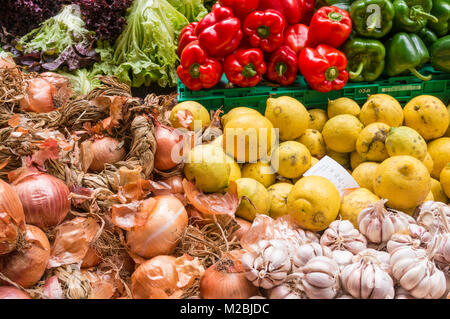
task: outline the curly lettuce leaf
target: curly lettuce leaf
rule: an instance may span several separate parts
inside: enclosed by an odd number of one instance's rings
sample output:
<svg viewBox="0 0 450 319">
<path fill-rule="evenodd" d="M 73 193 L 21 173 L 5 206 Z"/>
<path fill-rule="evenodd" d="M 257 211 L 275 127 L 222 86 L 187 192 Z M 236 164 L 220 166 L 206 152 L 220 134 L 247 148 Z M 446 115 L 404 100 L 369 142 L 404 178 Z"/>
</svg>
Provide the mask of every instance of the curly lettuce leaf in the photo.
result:
<svg viewBox="0 0 450 319">
<path fill-rule="evenodd" d="M 203 0 L 168 0 L 169 3 L 187 18 L 189 22 L 200 21 L 208 12 L 203 4 Z"/>
</svg>

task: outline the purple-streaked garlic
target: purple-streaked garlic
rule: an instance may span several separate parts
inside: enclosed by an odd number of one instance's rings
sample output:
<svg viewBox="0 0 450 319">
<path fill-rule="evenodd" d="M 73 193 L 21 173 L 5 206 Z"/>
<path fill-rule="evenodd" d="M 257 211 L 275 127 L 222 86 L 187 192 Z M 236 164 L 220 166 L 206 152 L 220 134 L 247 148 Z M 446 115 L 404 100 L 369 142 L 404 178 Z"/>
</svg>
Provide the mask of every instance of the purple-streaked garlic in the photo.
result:
<svg viewBox="0 0 450 319">
<path fill-rule="evenodd" d="M 268 299 L 307 299 L 307 298 L 306 294 L 302 290 L 295 287 L 295 282 L 292 282 L 288 283 L 284 283 L 271 289 L 267 291 L 267 295 Z"/>
<path fill-rule="evenodd" d="M 386 209 L 384 205 L 387 200 L 383 199 L 362 210 L 358 216 L 357 220 L 360 232 L 365 235 L 368 240 L 373 243 L 379 244 L 387 242 L 394 233 L 404 233 L 407 229 L 409 224 L 416 224 L 415 220 L 410 216 L 402 212 L 391 209 Z"/>
<path fill-rule="evenodd" d="M 358 299 L 393 299 L 395 294 L 393 281 L 386 269 L 383 261 L 380 252 L 370 249 L 368 249 L 354 256 L 354 263 L 351 264 L 343 268 L 341 272 L 341 281 L 343 289 L 352 296 Z"/>
<path fill-rule="evenodd" d="M 406 246 L 404 245 L 411 246 L 417 248 L 426 248 L 430 242 L 432 237 L 430 233 L 423 227 L 419 225 L 415 224 L 409 224 L 407 233 L 404 234 L 400 233 L 394 234 L 391 238 L 387 243 L 387 250 L 389 253 L 401 246 Z"/>
<path fill-rule="evenodd" d="M 401 287 L 397 287 L 395 291 L 395 299 L 418 299 L 414 297 L 409 293 L 410 292 Z"/>
<path fill-rule="evenodd" d="M 421 205 L 416 209 L 417 223 L 425 228 L 432 234 L 439 232 L 447 232 L 445 224 L 450 225 L 450 206 L 441 202 L 427 201 Z"/>
<path fill-rule="evenodd" d="M 250 281 L 257 287 L 261 287 L 265 289 L 270 289 L 284 282 L 287 276 L 291 271 L 291 265 L 289 251 L 289 247 L 284 241 L 278 240 L 262 240 L 258 242 L 257 249 L 253 252 L 248 252 L 243 255 L 242 260 L 242 264 L 247 268 L 246 278 Z"/>
<path fill-rule="evenodd" d="M 291 249 L 291 254 L 293 270 L 295 272 L 299 270 L 312 258 L 317 256 L 321 256 L 332 257 L 332 252 L 328 247 L 320 245 L 321 244 L 313 242 L 311 243 L 305 244 L 294 248 L 293 246 Z"/>
<path fill-rule="evenodd" d="M 426 250 L 409 246 L 402 246 L 392 251 L 390 255 L 391 275 L 397 280 L 401 287 L 407 290 L 413 297 L 417 298 L 436 299 L 441 297 L 446 291 L 446 279 L 444 273 L 436 267 L 435 263 L 431 260 L 430 249 Z"/>
<path fill-rule="evenodd" d="M 319 257 L 314 257 L 301 269 L 301 284 L 308 298 L 313 299 L 330 299 L 334 298 L 339 290 L 339 266 L 333 259 L 323 256 L 317 256 Z"/>
<path fill-rule="evenodd" d="M 332 251 L 337 250 L 346 250 L 351 252 L 354 254 L 358 253 L 358 252 L 367 248 L 367 243 L 366 239 L 353 225 L 350 221 L 346 220 L 334 220 L 329 226 L 322 235 L 320 239 L 320 243 L 321 245 L 329 247 Z"/>
<path fill-rule="evenodd" d="M 437 262 L 445 264 L 450 265 L 450 233 L 446 232 L 448 233 L 442 234 L 438 234 L 436 238 L 437 244 L 437 249 L 434 255 L 434 260 Z"/>
<path fill-rule="evenodd" d="M 383 269 L 389 273 L 390 263 L 390 255 L 388 252 L 376 250 L 374 249 L 369 248 L 362 251 L 355 255 L 352 259 L 352 263 L 354 263 L 358 262 L 362 259 L 368 259 L 380 265 Z"/>
</svg>

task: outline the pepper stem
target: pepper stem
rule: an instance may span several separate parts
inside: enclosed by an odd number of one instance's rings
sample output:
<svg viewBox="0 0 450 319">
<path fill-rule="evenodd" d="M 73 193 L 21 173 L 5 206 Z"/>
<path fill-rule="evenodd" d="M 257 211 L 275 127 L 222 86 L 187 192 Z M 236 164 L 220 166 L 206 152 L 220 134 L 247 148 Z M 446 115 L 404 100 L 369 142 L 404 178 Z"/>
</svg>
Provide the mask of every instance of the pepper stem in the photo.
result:
<svg viewBox="0 0 450 319">
<path fill-rule="evenodd" d="M 264 39 L 269 37 L 270 35 L 270 28 L 268 26 L 262 25 L 257 28 L 257 33 L 259 37 Z"/>
<path fill-rule="evenodd" d="M 275 68 L 278 75 L 279 76 L 281 77 L 282 76 L 286 73 L 287 69 L 287 67 L 286 63 L 282 62 L 280 62 L 276 64 Z"/>
<path fill-rule="evenodd" d="M 256 68 L 255 68 L 254 64 L 250 63 L 243 68 L 242 74 L 246 79 L 253 77 L 257 74 Z"/>
<path fill-rule="evenodd" d="M 349 72 L 349 76 L 351 79 L 355 79 L 360 76 L 362 72 L 364 67 L 364 63 L 362 62 L 360 62 L 356 71 L 355 72 L 351 71 Z"/>
<path fill-rule="evenodd" d="M 414 8 L 415 14 L 419 16 L 420 17 L 424 18 L 431 21 L 435 23 L 438 23 L 439 21 L 439 19 L 435 16 L 422 10 L 421 8 Z"/>
<path fill-rule="evenodd" d="M 334 66 L 333 66 L 329 68 L 325 71 L 325 76 L 326 80 L 331 82 L 335 80 L 339 75 L 339 70 Z"/>
<path fill-rule="evenodd" d="M 337 21 L 338 22 L 342 20 L 342 15 L 340 13 L 333 11 L 328 14 L 328 18 L 334 21 Z"/>
<path fill-rule="evenodd" d="M 192 64 L 189 69 L 189 72 L 192 77 L 196 79 L 200 77 L 200 72 L 199 67 L 201 66 L 197 63 L 193 64 Z"/>
<path fill-rule="evenodd" d="M 428 81 L 432 79 L 432 75 L 425 76 L 420 73 L 415 69 L 417 68 L 411 68 L 408 70 L 421 80 L 424 81 Z"/>
</svg>

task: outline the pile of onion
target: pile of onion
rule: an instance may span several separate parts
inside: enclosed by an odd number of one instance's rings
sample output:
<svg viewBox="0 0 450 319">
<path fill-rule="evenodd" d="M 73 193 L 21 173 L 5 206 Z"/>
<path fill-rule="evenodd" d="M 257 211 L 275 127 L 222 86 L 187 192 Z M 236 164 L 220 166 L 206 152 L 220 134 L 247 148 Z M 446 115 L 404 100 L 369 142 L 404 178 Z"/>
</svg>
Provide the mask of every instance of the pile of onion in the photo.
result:
<svg viewBox="0 0 450 319">
<path fill-rule="evenodd" d="M 38 77 L 29 80 L 25 95 L 20 101 L 20 106 L 23 110 L 32 112 L 41 113 L 52 112 L 55 108 L 53 98 L 57 91 L 54 85 L 53 85 L 48 81 L 42 78 Z"/>
<path fill-rule="evenodd" d="M 81 148 L 81 152 L 83 167 L 85 171 L 90 170 L 96 172 L 100 172 L 105 168 L 105 164 L 114 164 L 120 161 L 125 157 L 126 153 L 122 142 L 114 138 L 105 136 L 107 137 L 95 138 L 93 141 L 89 140 L 82 143 Z"/>
<path fill-rule="evenodd" d="M 34 170 L 29 169 L 25 171 L 17 177 L 13 177 L 12 184 L 22 204 L 24 210 L 26 223 L 34 225 L 43 228 L 52 227 L 57 225 L 63 221 L 70 209 L 71 204 L 69 196 L 70 192 L 65 183 L 54 176 Z"/>
</svg>

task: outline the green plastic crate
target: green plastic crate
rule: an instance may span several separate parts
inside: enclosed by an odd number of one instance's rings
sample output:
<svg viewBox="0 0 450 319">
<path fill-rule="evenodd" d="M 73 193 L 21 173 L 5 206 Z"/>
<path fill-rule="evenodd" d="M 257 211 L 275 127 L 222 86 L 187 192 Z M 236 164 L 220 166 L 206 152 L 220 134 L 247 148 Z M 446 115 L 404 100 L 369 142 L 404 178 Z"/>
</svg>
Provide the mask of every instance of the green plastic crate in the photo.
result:
<svg viewBox="0 0 450 319">
<path fill-rule="evenodd" d="M 321 93 L 310 89 L 303 77 L 299 76 L 293 85 L 285 87 L 268 86 L 263 84 L 250 88 L 225 88 L 228 82 L 225 75 L 217 86 L 208 90 L 194 91 L 188 90 L 179 80 L 178 87 L 178 101 L 196 101 L 200 103 L 209 110 L 215 110 L 222 106 L 225 113 L 235 107 L 242 106 L 252 107 L 264 114 L 266 101 L 269 96 L 275 97 L 282 96 L 291 96 L 301 101 L 308 109 L 313 108 L 318 108 L 327 109 L 328 99 L 332 100 L 341 97 L 347 97 L 352 99 L 361 104 L 364 103 L 369 95 L 381 93 L 393 96 L 403 104 L 416 96 L 424 94 L 433 95 L 441 99 L 447 104 L 450 98 L 450 74 L 435 71 L 429 64 L 420 71 L 426 75 L 432 73 L 433 77 L 431 81 L 424 82 L 412 75 L 381 79 L 373 83 L 361 82 L 363 83 L 348 83 L 342 90 L 325 93 Z"/>
</svg>

